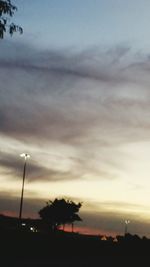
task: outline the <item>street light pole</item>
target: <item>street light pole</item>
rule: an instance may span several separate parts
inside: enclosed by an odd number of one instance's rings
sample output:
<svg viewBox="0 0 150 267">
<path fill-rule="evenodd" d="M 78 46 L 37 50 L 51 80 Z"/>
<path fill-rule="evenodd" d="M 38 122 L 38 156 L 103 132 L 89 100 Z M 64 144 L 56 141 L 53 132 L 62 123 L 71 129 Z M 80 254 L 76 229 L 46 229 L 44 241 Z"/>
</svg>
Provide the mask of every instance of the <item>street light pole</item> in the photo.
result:
<svg viewBox="0 0 150 267">
<path fill-rule="evenodd" d="M 127 233 L 127 227 L 130 222 L 129 220 L 125 220 L 125 236 Z"/>
<path fill-rule="evenodd" d="M 30 158 L 30 155 L 26 153 L 24 153 L 19 156 L 24 157 L 24 161 L 23 174 L 22 190 L 21 193 L 20 208 L 19 215 L 19 219 L 21 222 L 22 214 L 23 201 L 24 187 L 25 178 L 26 170 L 27 158 Z"/>
</svg>

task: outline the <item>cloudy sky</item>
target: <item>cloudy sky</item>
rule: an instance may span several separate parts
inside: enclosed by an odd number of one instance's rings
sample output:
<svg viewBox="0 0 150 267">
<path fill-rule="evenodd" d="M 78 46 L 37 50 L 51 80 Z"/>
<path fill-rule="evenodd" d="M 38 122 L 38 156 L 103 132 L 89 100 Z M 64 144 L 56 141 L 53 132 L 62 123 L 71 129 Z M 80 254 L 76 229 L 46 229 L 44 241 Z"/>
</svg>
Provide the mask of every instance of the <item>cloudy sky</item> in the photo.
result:
<svg viewBox="0 0 150 267">
<path fill-rule="evenodd" d="M 133 234 L 145 235 L 150 237 L 150 89 L 150 30 L 149 23 L 150 3 L 146 0 L 104 0 L 42 0 L 13 0 L 18 7 L 14 20 L 24 28 L 24 34 L 6 38 L 0 42 L 0 178 L 0 213 L 18 216 L 22 182 L 23 160 L 19 155 L 23 152 L 29 153 L 31 157 L 27 163 L 24 198 L 23 217 L 37 217 L 39 209 L 44 206 L 46 201 L 58 197 L 66 197 L 83 203 L 80 214 L 84 221 L 78 225 L 78 232 L 117 234 L 124 234 L 125 219 L 130 219 L 129 231 Z"/>
</svg>

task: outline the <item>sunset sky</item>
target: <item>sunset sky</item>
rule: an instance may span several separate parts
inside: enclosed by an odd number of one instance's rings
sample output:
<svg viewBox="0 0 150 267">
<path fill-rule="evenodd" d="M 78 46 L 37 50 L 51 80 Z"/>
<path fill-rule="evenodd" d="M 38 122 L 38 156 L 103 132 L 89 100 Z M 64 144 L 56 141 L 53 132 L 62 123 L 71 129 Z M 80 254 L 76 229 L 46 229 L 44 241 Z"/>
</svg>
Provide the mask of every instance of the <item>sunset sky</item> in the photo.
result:
<svg viewBox="0 0 150 267">
<path fill-rule="evenodd" d="M 24 152 L 28 153 L 32 156 L 27 163 L 23 211 L 23 217 L 37 217 L 39 209 L 43 207 L 46 201 L 58 197 L 64 197 L 83 202 L 80 212 L 83 222 L 78 224 L 78 232 L 95 233 L 124 234 L 125 220 L 131 221 L 128 227 L 129 233 L 150 236 L 150 2 L 145 0 L 27 0 L 13 0 L 18 9 L 13 21 L 22 26 L 24 30 L 23 35 L 16 34 L 12 38 L 8 36 L 0 42 L 0 179 L 0 213 L 18 216 L 19 212 L 23 167 L 24 161 L 19 155 Z"/>
</svg>

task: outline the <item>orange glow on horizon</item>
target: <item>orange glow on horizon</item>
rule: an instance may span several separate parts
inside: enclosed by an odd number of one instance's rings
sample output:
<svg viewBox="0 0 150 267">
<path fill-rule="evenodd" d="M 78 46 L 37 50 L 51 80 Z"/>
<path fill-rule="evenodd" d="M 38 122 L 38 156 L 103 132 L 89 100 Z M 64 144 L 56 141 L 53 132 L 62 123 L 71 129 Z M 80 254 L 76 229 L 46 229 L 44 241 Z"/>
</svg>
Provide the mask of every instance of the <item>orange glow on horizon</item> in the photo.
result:
<svg viewBox="0 0 150 267">
<path fill-rule="evenodd" d="M 119 233 L 106 231 L 99 229 L 95 229 L 90 227 L 84 226 L 74 226 L 74 230 L 73 232 L 76 233 L 88 235 L 94 235 L 101 236 L 105 235 L 106 236 L 110 236 L 114 237 Z M 72 228 L 71 227 L 70 225 L 66 225 L 64 231 L 67 232 L 72 232 Z M 61 230 L 63 230 L 63 227 L 60 227 Z"/>
<path fill-rule="evenodd" d="M 17 216 L 16 212 L 7 210 L 6 210 L 0 214 L 6 216 L 11 217 L 17 217 Z"/>
<path fill-rule="evenodd" d="M 88 235 L 102 236 L 106 235 L 104 236 L 110 236 L 114 237 L 119 234 L 117 233 L 112 231 L 111 233 L 111 231 L 107 231 L 95 228 L 95 229 L 91 227 L 85 226 L 74 226 L 74 228 L 73 232 L 76 233 Z M 18 218 L 16 217 L 20 216 L 14 211 L 12 211 L 6 210 L 2 212 L 1 215 L 12 217 Z M 72 228 L 71 225 L 66 225 L 64 231 L 67 232 L 72 232 Z M 33 216 L 33 214 L 28 214 L 30 213 L 26 214 L 25 218 L 28 218 L 37 219 L 37 216 Z M 60 226 L 59 230 L 63 230 L 63 228 L 64 227 Z"/>
</svg>

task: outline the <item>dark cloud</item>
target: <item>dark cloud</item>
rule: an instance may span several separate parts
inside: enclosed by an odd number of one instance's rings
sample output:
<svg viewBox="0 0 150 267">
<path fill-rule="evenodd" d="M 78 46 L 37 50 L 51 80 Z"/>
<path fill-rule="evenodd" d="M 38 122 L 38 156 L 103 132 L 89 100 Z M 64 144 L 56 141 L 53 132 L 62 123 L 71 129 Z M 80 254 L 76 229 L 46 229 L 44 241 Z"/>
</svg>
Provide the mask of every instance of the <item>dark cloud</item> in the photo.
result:
<svg viewBox="0 0 150 267">
<path fill-rule="evenodd" d="M 6 192 L 5 194 L 3 193 L 1 193 L 0 200 L 0 214 L 4 214 L 12 216 L 19 216 L 20 201 L 20 197 L 12 196 Z M 33 217 L 37 218 L 38 216 L 38 212 L 45 204 L 43 200 L 40 200 L 36 198 L 36 196 L 35 195 L 34 199 L 31 199 L 24 197 L 23 212 L 23 217 Z"/>
<path fill-rule="evenodd" d="M 144 98 L 141 98 L 143 88 L 135 88 L 133 73 L 136 78 L 135 70 L 127 63 L 123 67 L 122 57 L 126 63 L 125 57 L 129 55 L 130 49 L 123 47 L 119 47 L 101 52 L 97 49 L 76 52 L 69 50 L 41 52 L 28 46 L 14 45 L 7 44 L 5 48 L 1 43 L 1 48 L 3 52 L 0 57 L 1 61 L 0 66 L 1 89 L 0 94 L 0 115 L 1 133 L 18 139 L 36 142 L 43 139 L 48 139 L 65 142 L 72 142 L 89 136 L 91 129 L 103 128 L 114 133 L 114 128 L 118 127 L 123 134 L 126 133 L 125 129 L 128 124 L 128 133 L 132 135 L 132 131 L 139 123 L 143 123 L 148 128 L 150 123 L 143 118 L 146 111 L 149 115 L 148 106 L 149 100 L 145 98 L 149 95 L 149 90 L 145 89 Z M 137 63 L 145 72 L 144 61 L 141 66 Z M 135 115 L 137 111 L 144 113 L 139 116 Z M 143 108 L 146 101 L 145 111 Z"/>
<path fill-rule="evenodd" d="M 149 221 L 144 218 L 144 213 L 143 213 L 139 211 L 145 211 L 145 206 L 132 203 L 124 202 L 107 202 L 109 201 L 97 203 L 95 202 L 84 202 L 83 200 L 83 207 L 85 206 L 86 209 L 82 211 L 82 207 L 81 210 L 81 215 L 83 219 L 83 226 L 88 226 L 89 224 L 92 228 L 96 229 L 100 229 L 103 231 L 109 232 L 116 233 L 123 235 L 125 230 L 125 220 L 130 220 L 130 225 L 129 223 L 128 229 L 131 234 L 137 234 L 141 236 L 146 235 L 149 233 Z M 89 211 L 87 209 L 88 207 Z"/>
<path fill-rule="evenodd" d="M 84 51 L 74 51 L 70 49 L 65 50 L 48 50 L 43 52 L 39 51 L 35 48 L 23 45 L 15 44 L 11 45 L 7 43 L 6 47 L 1 44 L 1 48 L 4 53 L 0 55 L 1 60 L 0 64 L 1 68 L 7 69 L 9 70 L 13 68 L 14 69 L 20 70 L 31 73 L 37 72 L 39 75 L 41 71 L 41 73 L 50 74 L 55 77 L 61 77 L 69 78 L 74 81 L 73 76 L 75 76 L 75 79 L 81 79 L 79 78 L 97 80 L 103 82 L 117 82 L 120 78 L 117 74 L 118 66 L 121 59 L 131 50 L 128 48 L 119 46 L 114 49 L 106 50 L 101 52 L 98 48 L 88 49 Z"/>
<path fill-rule="evenodd" d="M 125 221 L 126 219 L 130 219 L 130 223 L 128 226 L 128 230 L 132 235 L 137 234 L 141 236 L 148 236 L 149 230 L 149 223 L 140 218 L 135 215 L 132 215 L 130 212 L 126 214 L 121 213 L 117 212 L 102 212 L 100 211 L 96 213 L 86 212 L 81 213 L 81 214 L 83 221 L 83 226 L 90 226 L 90 227 L 95 229 L 99 229 L 100 233 L 100 234 L 104 232 L 115 233 L 122 235 L 124 235 L 125 229 Z"/>
<path fill-rule="evenodd" d="M 13 178 L 13 180 L 15 176 L 16 178 L 17 179 L 21 177 L 22 177 L 24 161 L 20 159 L 18 155 L 16 156 L 13 154 L 1 153 L 0 158 L 0 167 L 5 169 L 4 170 L 3 173 L 8 174 L 10 174 Z M 46 170 L 48 175 L 48 171 L 47 169 L 41 166 L 39 166 L 35 164 L 31 161 L 29 165 L 28 164 L 26 169 L 28 173 L 29 171 L 30 173 L 30 177 L 36 179 L 41 178 L 41 177 L 43 173 L 43 179 L 44 177 L 46 172 Z"/>
<path fill-rule="evenodd" d="M 29 162 L 26 166 L 26 178 L 31 184 L 31 182 L 35 182 L 39 180 L 46 181 L 57 181 L 70 180 L 76 178 L 73 173 L 72 173 L 68 171 L 61 171 L 50 168 L 47 168 L 43 166 L 38 162 L 34 162 L 31 158 Z M 9 175 L 14 181 L 14 178 L 19 179 L 22 177 L 23 173 L 24 160 L 19 159 L 18 155 L 10 154 L 2 152 L 1 151 L 0 158 L 0 166 L 2 170 L 3 175 Z"/>
</svg>

